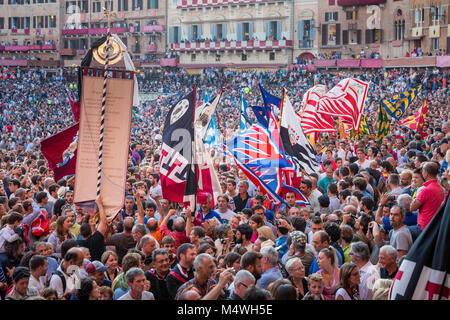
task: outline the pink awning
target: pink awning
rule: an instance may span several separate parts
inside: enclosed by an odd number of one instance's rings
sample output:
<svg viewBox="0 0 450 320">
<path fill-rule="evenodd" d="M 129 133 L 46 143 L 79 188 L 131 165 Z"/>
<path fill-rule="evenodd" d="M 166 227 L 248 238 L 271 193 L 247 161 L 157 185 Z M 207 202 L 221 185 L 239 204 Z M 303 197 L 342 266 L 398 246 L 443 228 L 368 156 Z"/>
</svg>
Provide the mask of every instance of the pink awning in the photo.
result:
<svg viewBox="0 0 450 320">
<path fill-rule="evenodd" d="M 361 67 L 364 68 L 382 68 L 383 66 L 383 60 L 381 59 L 362 59 L 361 62 Z"/>
<path fill-rule="evenodd" d="M 165 28 L 164 27 L 163 25 L 146 25 L 142 27 L 142 31 L 145 32 L 154 32 L 152 31 L 159 32 L 163 32 Z"/>
<path fill-rule="evenodd" d="M 317 67 L 332 67 L 336 66 L 336 61 L 335 59 L 329 60 L 323 59 L 315 59 L 314 62 L 314 66 Z"/>
<path fill-rule="evenodd" d="M 360 64 L 360 60 L 358 59 L 340 59 L 338 60 L 337 61 L 337 66 L 340 67 L 358 68 L 359 68 Z"/>
<path fill-rule="evenodd" d="M 160 61 L 160 65 L 164 67 L 164 66 L 175 67 L 176 67 L 178 63 L 178 59 L 176 58 L 161 58 Z"/>
<path fill-rule="evenodd" d="M 379 4 L 386 3 L 386 0 L 339 0 L 337 1 L 339 6 L 357 6 L 370 5 L 374 5 Z"/>
<path fill-rule="evenodd" d="M 27 66 L 27 60 L 18 60 L 6 59 L 4 60 L 0 60 L 0 66 Z"/>
<path fill-rule="evenodd" d="M 436 59 L 436 66 L 439 67 L 450 67 L 450 56 L 437 56 Z"/>
</svg>

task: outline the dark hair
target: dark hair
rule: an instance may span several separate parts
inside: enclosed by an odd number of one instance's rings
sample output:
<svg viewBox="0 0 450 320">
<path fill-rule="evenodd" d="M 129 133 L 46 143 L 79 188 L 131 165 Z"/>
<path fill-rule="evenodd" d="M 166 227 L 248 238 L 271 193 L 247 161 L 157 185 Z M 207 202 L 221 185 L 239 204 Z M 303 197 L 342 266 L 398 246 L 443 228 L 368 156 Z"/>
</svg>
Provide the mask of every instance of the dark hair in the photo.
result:
<svg viewBox="0 0 450 320">
<path fill-rule="evenodd" d="M 266 290 L 255 286 L 256 285 L 251 285 L 246 291 L 244 295 L 243 300 L 259 301 L 260 300 L 271 300 L 272 297 L 269 291 Z"/>
<path fill-rule="evenodd" d="M 241 258 L 241 268 L 244 269 L 248 268 L 250 266 L 255 265 L 258 259 L 262 259 L 262 254 L 258 252 L 252 251 L 251 251 L 243 254 Z"/>
<path fill-rule="evenodd" d="M 359 166 L 355 163 L 350 163 L 349 165 L 349 169 L 352 174 L 353 172 L 353 175 L 357 174 L 359 171 Z"/>
<path fill-rule="evenodd" d="M 323 223 L 323 222 L 320 217 L 321 216 L 315 216 L 313 217 L 312 217 L 311 221 L 311 225 L 312 223 L 316 224 L 320 224 Z"/>
<path fill-rule="evenodd" d="M 47 197 L 48 197 L 46 192 L 44 191 L 39 192 L 37 193 L 35 198 L 37 203 L 38 203 L 42 202 L 43 199 Z"/>
<path fill-rule="evenodd" d="M 328 194 L 330 193 L 332 194 L 336 194 L 334 195 L 338 194 L 338 190 L 337 185 L 336 183 L 330 183 L 327 188 L 328 190 Z"/>
<path fill-rule="evenodd" d="M 360 226 L 364 228 L 363 229 L 364 234 L 366 234 L 368 230 L 368 226 L 369 224 L 372 220 L 371 216 L 365 213 L 362 213 L 360 219 Z"/>
<path fill-rule="evenodd" d="M 368 196 L 365 196 L 361 198 L 361 204 L 367 207 L 368 210 L 373 210 L 375 204 L 372 198 Z"/>
<path fill-rule="evenodd" d="M 186 255 L 188 249 L 193 249 L 196 247 L 193 244 L 189 243 L 184 243 L 179 246 L 177 250 L 177 259 L 180 260 L 180 258 L 181 254 Z"/>
<path fill-rule="evenodd" d="M 249 218 L 253 215 L 253 210 L 250 208 L 244 208 L 242 211 L 243 214 Z"/>
<path fill-rule="evenodd" d="M 295 287 L 291 284 L 283 284 L 278 287 L 278 288 L 275 293 L 274 298 L 276 300 L 296 300 L 297 298 L 297 291 Z"/>
<path fill-rule="evenodd" d="M 89 237 L 91 235 L 92 231 L 90 226 L 89 223 L 85 223 L 87 222 L 83 223 L 82 223 L 80 227 L 80 235 L 85 238 Z"/>
<path fill-rule="evenodd" d="M 240 263 L 242 257 L 239 253 L 235 252 L 230 252 L 225 255 L 225 256 L 221 267 L 225 268 L 230 267 L 237 261 L 239 260 Z"/>
<path fill-rule="evenodd" d="M 350 175 L 350 171 L 348 167 L 344 167 L 344 166 L 339 169 L 341 174 L 342 174 L 343 177 L 349 176 Z"/>
<path fill-rule="evenodd" d="M 253 234 L 253 231 L 251 227 L 247 224 L 241 224 L 237 226 L 236 231 L 238 231 L 242 234 L 241 235 L 246 237 L 246 240 L 250 240 Z"/>
<path fill-rule="evenodd" d="M 64 257 L 65 260 L 67 260 L 66 258 L 66 254 L 71 248 L 79 246 L 78 245 L 77 240 L 73 239 L 68 239 L 63 242 L 61 246 L 61 256 Z"/>
<path fill-rule="evenodd" d="M 197 226 L 193 226 L 191 230 L 193 231 L 195 236 L 197 236 L 201 238 L 205 237 L 205 229 L 204 231 L 203 227 Z"/>
<path fill-rule="evenodd" d="M 312 187 L 312 183 L 309 179 L 305 179 L 301 181 L 301 183 L 306 185 L 308 189 L 311 189 Z"/>
<path fill-rule="evenodd" d="M 53 214 L 57 216 L 60 216 L 62 213 L 62 208 L 66 203 L 68 201 L 64 198 L 60 198 L 56 200 L 53 207 Z"/>
<path fill-rule="evenodd" d="M 343 197 L 344 200 L 349 196 L 353 195 L 352 194 L 352 192 L 350 190 L 346 189 L 344 190 L 339 193 L 339 197 Z"/>
<path fill-rule="evenodd" d="M 216 249 L 210 244 L 206 242 L 202 242 L 199 246 L 197 250 L 197 254 L 206 253 L 206 251 L 209 249 L 214 249 L 212 250 Z"/>
<path fill-rule="evenodd" d="M 329 197 L 326 195 L 321 195 L 318 199 L 318 201 L 321 207 L 325 207 L 325 208 L 329 207 L 330 203 Z"/>
<path fill-rule="evenodd" d="M 20 213 L 16 212 L 11 212 L 7 217 L 7 224 L 13 225 L 12 224 L 16 223 L 14 222 L 19 222 L 23 220 L 23 216 Z"/>
<path fill-rule="evenodd" d="M 80 288 L 76 290 L 76 298 L 79 300 L 89 300 L 90 295 L 94 287 L 93 282 L 96 281 L 92 278 L 88 277 L 81 280 Z"/>
<path fill-rule="evenodd" d="M 33 255 L 30 260 L 29 263 L 29 267 L 31 271 L 33 271 L 42 266 L 44 266 L 47 260 L 47 258 L 41 255 Z"/>
<path fill-rule="evenodd" d="M 293 227 L 294 227 L 294 229 L 298 231 L 305 232 L 306 226 L 306 220 L 301 216 L 295 216 L 290 219 Z"/>
<path fill-rule="evenodd" d="M 254 221 L 258 226 L 262 226 L 264 225 L 264 221 L 262 217 L 261 216 L 257 214 L 253 214 L 250 218 L 250 220 Z"/>
<path fill-rule="evenodd" d="M 325 231 L 329 236 L 331 240 L 331 242 L 338 242 L 341 236 L 341 233 L 340 228 L 338 224 L 334 222 L 329 221 L 324 223 L 323 227 Z"/>
</svg>

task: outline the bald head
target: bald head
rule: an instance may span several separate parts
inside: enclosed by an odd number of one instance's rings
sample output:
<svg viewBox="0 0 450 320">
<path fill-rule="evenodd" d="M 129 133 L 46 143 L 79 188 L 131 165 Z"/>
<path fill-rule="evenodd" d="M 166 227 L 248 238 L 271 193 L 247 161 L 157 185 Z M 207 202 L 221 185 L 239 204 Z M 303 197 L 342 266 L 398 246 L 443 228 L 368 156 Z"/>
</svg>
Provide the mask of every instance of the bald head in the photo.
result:
<svg viewBox="0 0 450 320">
<path fill-rule="evenodd" d="M 158 221 L 154 218 L 150 218 L 149 220 L 148 218 L 147 225 L 148 229 L 152 232 L 156 231 L 158 226 Z"/>
<path fill-rule="evenodd" d="M 131 217 L 126 217 L 123 222 L 124 231 L 129 233 L 131 232 L 134 225 L 134 219 Z"/>
<path fill-rule="evenodd" d="M 185 220 L 181 217 L 179 217 L 175 219 L 173 225 L 174 229 L 179 232 L 183 232 L 185 229 Z"/>
<path fill-rule="evenodd" d="M 437 163 L 433 162 L 429 161 L 431 162 L 425 162 L 425 165 L 424 163 L 422 173 L 426 181 L 436 179 L 437 176 L 439 172 L 439 166 Z"/>
<path fill-rule="evenodd" d="M 351 214 L 356 215 L 357 213 L 357 208 L 355 206 L 351 205 L 346 205 L 344 208 L 344 212 L 347 212 Z"/>
</svg>

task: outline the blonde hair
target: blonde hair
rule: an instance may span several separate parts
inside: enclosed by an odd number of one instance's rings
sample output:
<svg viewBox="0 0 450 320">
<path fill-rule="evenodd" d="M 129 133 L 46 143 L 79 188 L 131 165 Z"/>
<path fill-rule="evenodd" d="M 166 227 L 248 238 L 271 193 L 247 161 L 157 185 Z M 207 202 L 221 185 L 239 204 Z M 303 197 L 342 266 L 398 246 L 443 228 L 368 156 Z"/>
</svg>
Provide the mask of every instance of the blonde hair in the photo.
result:
<svg viewBox="0 0 450 320">
<path fill-rule="evenodd" d="M 388 300 L 389 293 L 393 280 L 389 279 L 379 279 L 375 281 L 372 291 L 373 297 L 372 295 L 372 300 Z"/>
<path fill-rule="evenodd" d="M 312 273 L 314 274 L 310 274 L 307 278 L 308 284 L 309 285 L 313 282 L 322 282 L 320 283 L 324 284 L 324 281 L 322 275 L 321 275 L 317 273 Z"/>
<path fill-rule="evenodd" d="M 258 238 L 259 237 L 260 237 L 270 240 L 272 240 L 274 243 L 276 239 L 273 233 L 273 232 L 270 227 L 266 226 L 262 226 L 257 229 Z"/>
<path fill-rule="evenodd" d="M 448 150 L 447 151 L 445 157 L 445 158 L 448 163 L 450 163 L 450 149 Z"/>
</svg>

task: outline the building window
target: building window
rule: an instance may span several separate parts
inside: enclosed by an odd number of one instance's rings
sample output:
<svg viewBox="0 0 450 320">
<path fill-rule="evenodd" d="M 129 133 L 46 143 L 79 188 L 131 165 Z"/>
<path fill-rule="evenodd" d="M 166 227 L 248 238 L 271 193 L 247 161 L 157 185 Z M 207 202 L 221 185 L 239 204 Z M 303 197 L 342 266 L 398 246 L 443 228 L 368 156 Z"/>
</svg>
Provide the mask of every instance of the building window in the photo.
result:
<svg viewBox="0 0 450 320">
<path fill-rule="evenodd" d="M 105 5 L 104 7 L 109 11 L 113 11 L 114 9 L 114 2 L 111 0 L 105 0 Z"/>
<path fill-rule="evenodd" d="M 147 5 L 148 9 L 158 9 L 158 0 L 147 0 Z"/>
<path fill-rule="evenodd" d="M 224 24 L 213 24 L 212 27 L 212 41 L 222 41 L 226 39 L 226 25 Z"/>
<path fill-rule="evenodd" d="M 401 40 L 403 40 L 405 29 L 405 21 L 396 21 L 394 24 L 394 33 L 395 39 L 396 41 Z"/>
<path fill-rule="evenodd" d="M 315 37 L 315 33 L 314 20 L 299 20 L 298 23 L 298 28 L 297 32 L 298 32 L 299 47 L 302 48 L 310 48 L 312 47 L 312 43 Z"/>
<path fill-rule="evenodd" d="M 188 27 L 188 40 L 192 42 L 195 42 L 201 39 L 201 25 L 191 25 L 189 26 Z"/>
<path fill-rule="evenodd" d="M 328 45 L 335 45 L 336 43 L 336 38 L 337 34 L 336 25 L 334 24 L 329 24 L 328 27 Z"/>
<path fill-rule="evenodd" d="M 270 52 L 269 55 L 269 60 L 273 61 L 274 59 L 275 61 L 275 52 Z"/>
<path fill-rule="evenodd" d="M 358 10 L 354 9 L 350 11 L 346 11 L 346 20 L 357 20 L 357 11 Z"/>
<path fill-rule="evenodd" d="M 242 61 L 247 61 L 247 55 L 244 53 L 242 53 L 241 58 Z"/>
<path fill-rule="evenodd" d="M 253 23 L 246 22 L 244 23 L 238 23 L 237 26 L 237 35 L 236 40 L 239 41 L 248 41 L 252 39 L 253 37 Z M 267 25 L 266 28 L 268 28 Z"/>
<path fill-rule="evenodd" d="M 338 12 L 326 12 L 325 15 L 325 21 L 337 21 L 338 19 Z"/>
<path fill-rule="evenodd" d="M 142 10 L 142 0 L 134 0 L 132 3 L 132 10 Z"/>
<path fill-rule="evenodd" d="M 169 43 L 180 43 L 181 41 L 181 29 L 179 26 L 175 26 L 173 27 L 169 27 Z"/>
<path fill-rule="evenodd" d="M 349 44 L 357 44 L 358 42 L 358 31 L 356 30 L 349 30 Z"/>
<path fill-rule="evenodd" d="M 431 38 L 431 50 L 436 51 L 440 50 L 439 49 L 439 38 Z"/>
<path fill-rule="evenodd" d="M 2 17 L 0 17 L 0 29 L 4 29 L 4 18 Z"/>
<path fill-rule="evenodd" d="M 416 25 L 419 24 L 423 24 L 424 20 L 424 8 L 416 8 L 414 12 L 414 21 Z"/>
<path fill-rule="evenodd" d="M 118 0 L 118 11 L 128 11 L 128 0 Z"/>
<path fill-rule="evenodd" d="M 191 57 L 191 61 L 196 61 L 196 54 L 192 54 Z"/>
<path fill-rule="evenodd" d="M 266 22 L 266 40 L 281 40 L 281 21 L 269 21 L 271 22 Z"/>
<path fill-rule="evenodd" d="M 101 10 L 101 3 L 99 2 L 93 2 L 92 5 L 92 12 L 97 13 L 95 12 L 100 12 Z"/>
</svg>

